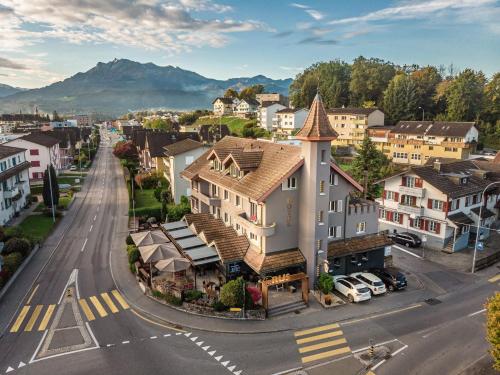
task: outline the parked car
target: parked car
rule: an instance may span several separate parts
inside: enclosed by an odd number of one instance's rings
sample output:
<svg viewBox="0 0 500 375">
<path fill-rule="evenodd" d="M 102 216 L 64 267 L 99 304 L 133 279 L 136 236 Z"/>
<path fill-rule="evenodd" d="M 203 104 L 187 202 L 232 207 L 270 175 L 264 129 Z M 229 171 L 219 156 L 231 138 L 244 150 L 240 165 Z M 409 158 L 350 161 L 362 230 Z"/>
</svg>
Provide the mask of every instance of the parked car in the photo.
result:
<svg viewBox="0 0 500 375">
<path fill-rule="evenodd" d="M 394 267 L 386 267 L 388 268 L 375 269 L 371 269 L 370 272 L 380 278 L 384 283 L 389 291 L 399 290 L 407 288 L 407 281 L 405 275 L 398 269 Z"/>
<path fill-rule="evenodd" d="M 393 241 L 397 243 L 402 244 L 408 247 L 417 247 L 421 246 L 422 242 L 420 238 L 416 235 L 412 233 L 407 232 L 404 232 L 400 233 L 392 233 L 387 236 L 392 239 L 393 239 Z"/>
<path fill-rule="evenodd" d="M 73 165 L 68 169 L 71 171 L 76 171 L 77 170 L 77 166 Z"/>
<path fill-rule="evenodd" d="M 370 289 L 372 295 L 376 295 L 385 294 L 387 291 L 386 287 L 382 280 L 378 277 L 371 273 L 365 272 L 358 272 L 356 273 L 352 273 L 350 276 L 355 278 L 363 283 L 367 287 Z"/>
<path fill-rule="evenodd" d="M 338 276 L 333 276 L 335 289 L 348 298 L 349 302 L 359 302 L 371 299 L 370 289 L 368 289 L 365 285 L 355 278 L 342 275 Z"/>
</svg>

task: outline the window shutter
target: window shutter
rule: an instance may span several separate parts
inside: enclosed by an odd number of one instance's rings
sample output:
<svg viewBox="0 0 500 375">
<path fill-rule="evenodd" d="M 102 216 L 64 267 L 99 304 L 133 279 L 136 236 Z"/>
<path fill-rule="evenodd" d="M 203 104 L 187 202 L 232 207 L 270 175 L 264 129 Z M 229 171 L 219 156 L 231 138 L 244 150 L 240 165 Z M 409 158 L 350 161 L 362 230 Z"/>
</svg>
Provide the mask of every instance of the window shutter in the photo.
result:
<svg viewBox="0 0 500 375">
<path fill-rule="evenodd" d="M 401 213 L 399 216 L 399 223 L 402 224 L 403 222 L 403 216 Z"/>
<path fill-rule="evenodd" d="M 337 212 L 341 212 L 343 211 L 343 207 L 342 206 L 343 202 L 342 200 L 338 200 L 337 205 Z"/>
<path fill-rule="evenodd" d="M 423 230 L 424 228 L 424 226 L 425 220 L 422 220 L 421 218 L 419 225 L 420 223 L 420 229 Z"/>
<path fill-rule="evenodd" d="M 410 227 L 413 227 L 414 220 L 411 218 L 409 218 L 409 223 Z"/>
<path fill-rule="evenodd" d="M 435 230 L 438 235 L 440 232 L 440 225 L 442 224 L 438 223 L 435 223 Z"/>
<path fill-rule="evenodd" d="M 418 178 L 415 181 L 415 186 L 421 188 L 423 186 L 423 182 L 422 179 Z"/>
<path fill-rule="evenodd" d="M 426 220 L 424 222 L 424 230 L 426 231 L 430 230 L 428 229 L 429 227 L 429 222 L 430 221 Z"/>
<path fill-rule="evenodd" d="M 416 206 L 416 197 L 414 196 L 412 196 L 412 206 Z"/>
<path fill-rule="evenodd" d="M 394 216 L 392 211 L 391 211 L 387 213 L 388 221 L 392 221 L 391 222 L 393 221 L 393 216 Z"/>
<path fill-rule="evenodd" d="M 443 210 L 444 212 L 448 212 L 449 203 L 447 201 L 443 203 Z"/>
<path fill-rule="evenodd" d="M 387 193 L 386 195 L 387 191 L 385 189 L 383 192 L 383 199 L 386 199 L 386 197 Z"/>
<path fill-rule="evenodd" d="M 428 203 L 427 208 L 432 209 L 432 199 L 428 199 Z"/>
<path fill-rule="evenodd" d="M 394 199 L 395 201 L 399 201 L 399 194 L 400 193 L 396 192 L 394 194 Z"/>
<path fill-rule="evenodd" d="M 406 186 L 406 177 L 402 177 L 402 186 Z"/>
<path fill-rule="evenodd" d="M 379 218 L 382 218 L 382 213 L 383 209 L 381 208 L 379 208 Z"/>
</svg>

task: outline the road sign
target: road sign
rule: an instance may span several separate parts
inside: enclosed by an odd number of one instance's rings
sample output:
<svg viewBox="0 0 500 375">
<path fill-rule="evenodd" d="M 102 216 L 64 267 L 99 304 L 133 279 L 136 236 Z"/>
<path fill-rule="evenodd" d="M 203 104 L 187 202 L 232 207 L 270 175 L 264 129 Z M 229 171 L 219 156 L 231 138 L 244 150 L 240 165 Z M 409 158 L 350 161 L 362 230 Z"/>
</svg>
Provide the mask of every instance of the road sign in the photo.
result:
<svg viewBox="0 0 500 375">
<path fill-rule="evenodd" d="M 427 237 L 428 236 L 424 235 L 422 237 L 422 242 L 427 242 Z"/>
</svg>

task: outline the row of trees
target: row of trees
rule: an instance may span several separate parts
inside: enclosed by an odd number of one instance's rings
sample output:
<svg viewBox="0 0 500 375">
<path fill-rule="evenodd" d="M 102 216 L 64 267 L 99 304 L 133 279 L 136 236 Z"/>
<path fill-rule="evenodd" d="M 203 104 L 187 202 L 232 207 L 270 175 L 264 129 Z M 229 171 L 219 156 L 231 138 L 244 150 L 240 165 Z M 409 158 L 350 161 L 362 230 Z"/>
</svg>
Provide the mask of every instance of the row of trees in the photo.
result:
<svg viewBox="0 0 500 375">
<path fill-rule="evenodd" d="M 143 127 L 149 129 L 153 129 L 165 131 L 169 132 L 172 131 L 173 127 L 173 122 L 169 119 L 156 118 L 154 119 L 148 119 L 143 122 Z"/>
<path fill-rule="evenodd" d="M 379 107 L 385 111 L 388 124 L 393 124 L 400 120 L 410 120 L 421 119 L 425 112 L 425 120 L 478 121 L 484 134 L 486 130 L 500 139 L 500 73 L 496 73 L 489 81 L 481 71 L 467 69 L 457 74 L 452 65 L 448 68 L 431 66 L 421 67 L 416 65 L 408 66 L 399 66 L 387 61 L 372 58 L 368 59 L 360 56 L 351 64 L 339 60 L 317 63 L 298 74 L 290 87 L 290 97 L 296 107 L 309 107 L 319 87 L 319 89 L 327 107 L 349 106 L 354 107 Z"/>
<path fill-rule="evenodd" d="M 236 89 L 232 88 L 228 88 L 225 92 L 223 97 L 233 98 L 237 98 L 241 100 L 246 100 L 255 99 L 257 94 L 265 93 L 264 92 L 264 86 L 261 84 L 257 84 L 243 88 L 239 93 Z"/>
</svg>

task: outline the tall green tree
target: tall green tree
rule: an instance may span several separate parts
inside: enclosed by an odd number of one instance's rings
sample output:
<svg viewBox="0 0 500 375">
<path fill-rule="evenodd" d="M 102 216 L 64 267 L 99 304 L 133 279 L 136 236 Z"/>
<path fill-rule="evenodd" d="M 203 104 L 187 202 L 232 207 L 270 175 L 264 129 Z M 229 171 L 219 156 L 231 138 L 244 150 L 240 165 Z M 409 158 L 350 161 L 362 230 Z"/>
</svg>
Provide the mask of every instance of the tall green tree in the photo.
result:
<svg viewBox="0 0 500 375">
<path fill-rule="evenodd" d="M 239 98 L 243 100 L 247 100 L 254 99 L 256 98 L 256 94 L 259 94 L 264 93 L 264 86 L 261 84 L 257 84 L 247 87 L 243 88 L 239 94 Z"/>
<path fill-rule="evenodd" d="M 447 110 L 446 116 L 449 121 L 473 121 L 477 120 L 483 108 L 484 91 L 486 80 L 484 74 L 480 71 L 477 72 L 471 69 L 465 69 L 452 81 L 447 90 L 445 96 L 446 96 Z"/>
<path fill-rule="evenodd" d="M 496 73 L 492 78 L 486 85 L 484 91 L 484 108 L 483 113 L 481 117 L 483 121 L 488 122 L 494 124 L 500 121 L 500 73 Z"/>
<path fill-rule="evenodd" d="M 354 60 L 352 67 L 351 79 L 349 84 L 350 98 L 350 106 L 360 106 L 367 101 L 374 101 L 379 107 L 382 103 L 384 91 L 389 83 L 396 73 L 396 69 L 392 63 L 379 59 L 374 58 L 366 59 L 363 55 Z"/>
<path fill-rule="evenodd" d="M 395 123 L 401 120 L 411 120 L 415 119 L 415 114 L 418 107 L 418 102 L 415 84 L 409 76 L 401 72 L 392 79 L 384 93 L 383 107 L 389 123 Z"/>
<path fill-rule="evenodd" d="M 224 97 L 229 98 L 238 98 L 239 96 L 238 92 L 234 89 L 233 88 L 229 88 L 225 91 L 224 96 Z"/>
<path fill-rule="evenodd" d="M 391 173 L 390 161 L 381 151 L 377 150 L 374 144 L 368 136 L 365 136 L 361 147 L 358 151 L 358 154 L 353 161 L 351 172 L 354 178 L 364 187 L 365 175 L 366 172 L 367 184 L 367 195 L 372 197 L 377 195 L 377 186 L 373 183 Z"/>
<path fill-rule="evenodd" d="M 44 173 L 42 193 L 44 203 L 46 207 L 52 207 L 52 202 L 56 207 L 59 202 L 59 188 L 56 174 L 55 170 L 52 165 L 49 165 Z M 51 197 L 51 189 L 52 191 L 52 200 Z"/>
<path fill-rule="evenodd" d="M 500 371 L 500 293 L 496 291 L 495 295 L 489 298 L 486 304 L 486 326 L 487 334 L 486 336 L 487 340 L 490 344 L 490 352 L 492 356 L 494 361 L 493 366 L 496 370 Z"/>
<path fill-rule="evenodd" d="M 423 68 L 412 71 L 410 77 L 415 84 L 415 88 L 418 106 L 424 109 L 425 113 L 425 118 L 433 118 L 436 113 L 436 101 L 433 99 L 436 95 L 437 85 L 443 80 L 436 67 L 428 66 Z M 415 118 L 421 119 L 422 114 L 420 109 Z"/>
<path fill-rule="evenodd" d="M 146 128 L 153 129 L 165 131 L 167 132 L 172 131 L 173 127 L 173 123 L 170 119 L 154 118 L 156 119 L 151 119 L 145 120 L 143 125 L 145 129 Z"/>
</svg>

